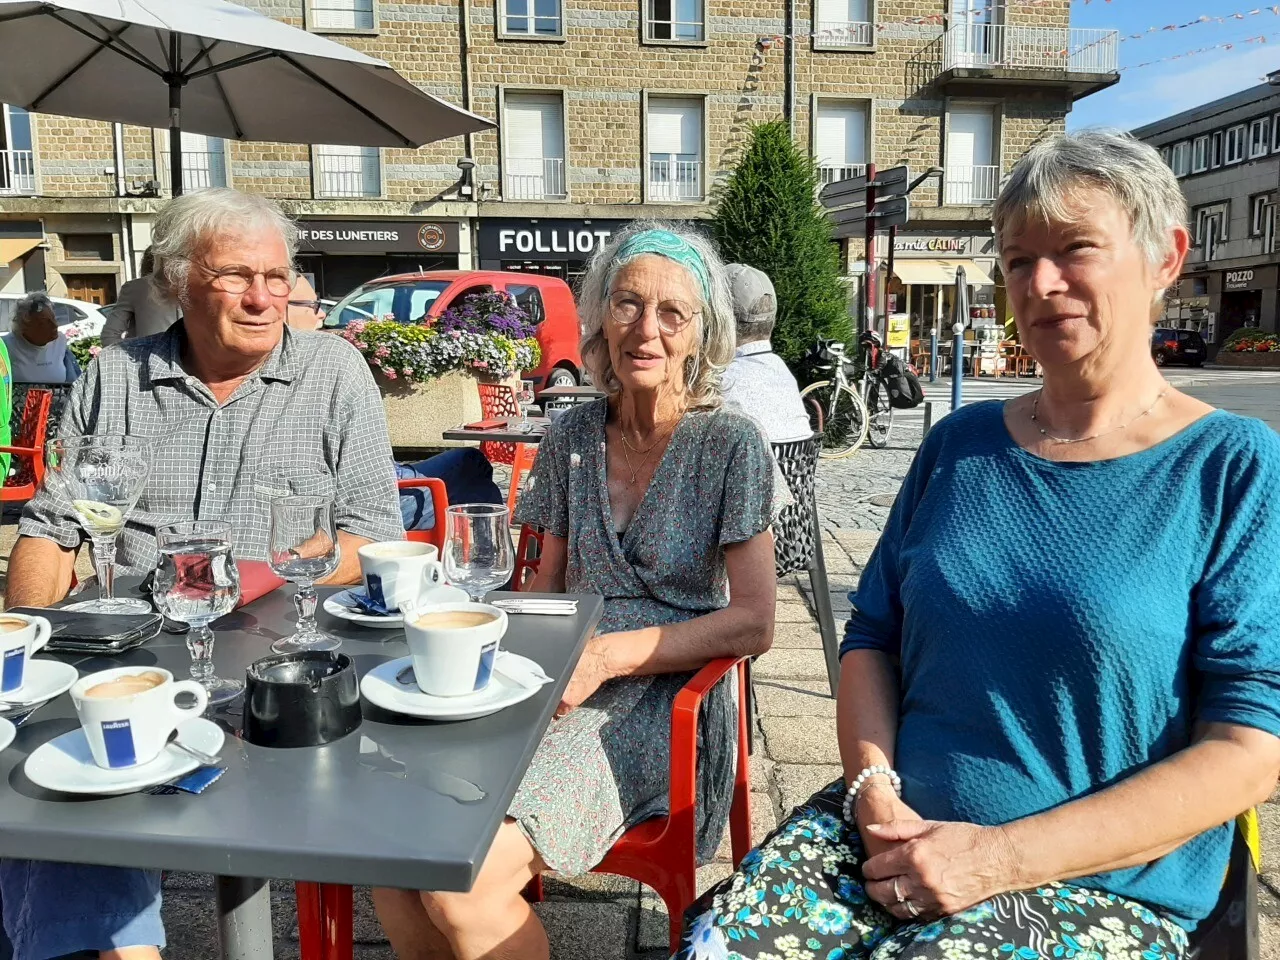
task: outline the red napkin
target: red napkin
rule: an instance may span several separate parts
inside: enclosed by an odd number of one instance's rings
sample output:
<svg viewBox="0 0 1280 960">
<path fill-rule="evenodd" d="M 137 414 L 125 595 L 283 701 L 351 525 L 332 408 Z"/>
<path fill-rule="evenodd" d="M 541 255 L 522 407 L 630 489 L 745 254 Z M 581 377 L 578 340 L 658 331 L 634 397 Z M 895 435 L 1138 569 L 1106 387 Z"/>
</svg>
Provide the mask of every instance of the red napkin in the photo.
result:
<svg viewBox="0 0 1280 960">
<path fill-rule="evenodd" d="M 282 586 L 286 581 L 276 575 L 265 561 L 243 560 L 236 560 L 241 582 L 241 595 L 237 608 L 244 606 Z"/>
</svg>

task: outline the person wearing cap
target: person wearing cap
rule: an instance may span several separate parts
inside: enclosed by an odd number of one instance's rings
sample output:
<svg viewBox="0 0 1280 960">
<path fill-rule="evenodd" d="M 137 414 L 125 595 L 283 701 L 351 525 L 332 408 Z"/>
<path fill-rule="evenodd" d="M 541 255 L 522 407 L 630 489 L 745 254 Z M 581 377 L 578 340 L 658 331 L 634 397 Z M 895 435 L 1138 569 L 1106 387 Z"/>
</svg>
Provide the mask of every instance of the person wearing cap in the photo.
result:
<svg viewBox="0 0 1280 960">
<path fill-rule="evenodd" d="M 736 350 L 734 358 L 722 374 L 723 399 L 758 421 L 770 443 L 781 443 L 807 439 L 813 432 L 794 377 L 781 358 L 773 352 L 770 340 L 776 320 L 777 301 L 773 285 L 768 276 L 759 270 L 744 264 L 728 264 L 727 269 L 736 327 Z"/>
</svg>

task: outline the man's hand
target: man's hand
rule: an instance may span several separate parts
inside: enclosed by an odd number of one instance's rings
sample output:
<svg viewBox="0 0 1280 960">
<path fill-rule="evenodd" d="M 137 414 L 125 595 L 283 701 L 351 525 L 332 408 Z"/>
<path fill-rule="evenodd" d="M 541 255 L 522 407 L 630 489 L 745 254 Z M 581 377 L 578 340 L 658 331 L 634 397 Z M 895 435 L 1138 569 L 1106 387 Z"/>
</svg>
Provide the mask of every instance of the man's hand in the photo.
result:
<svg viewBox="0 0 1280 960">
<path fill-rule="evenodd" d="M 862 790 L 855 806 L 855 818 L 863 844 L 867 860 L 898 846 L 902 842 L 884 838 L 867 829 L 867 824 L 886 823 L 897 821 L 921 821 L 921 817 L 901 799 L 887 781 L 874 780 Z"/>
<path fill-rule="evenodd" d="M 892 845 L 891 849 L 867 860 L 863 865 L 866 893 L 899 919 L 929 919 L 951 915 L 1004 892 L 1018 889 L 1017 856 L 1001 827 L 982 827 L 966 823 L 916 820 L 897 820 L 863 827 L 864 832 Z M 916 914 L 900 898 L 913 904 Z"/>
<path fill-rule="evenodd" d="M 588 642 L 557 708 L 555 717 L 562 717 L 581 705 L 607 681 L 615 676 L 608 663 L 608 659 L 605 653 L 605 636 L 597 635 Z"/>
</svg>

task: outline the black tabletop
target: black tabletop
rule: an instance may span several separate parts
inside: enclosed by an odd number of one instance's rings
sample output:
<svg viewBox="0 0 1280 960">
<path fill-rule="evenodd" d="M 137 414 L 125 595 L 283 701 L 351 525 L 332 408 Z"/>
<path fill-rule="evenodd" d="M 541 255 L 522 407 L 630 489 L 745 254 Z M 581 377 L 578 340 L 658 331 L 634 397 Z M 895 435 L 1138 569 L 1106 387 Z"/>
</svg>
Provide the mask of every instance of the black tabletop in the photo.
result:
<svg viewBox="0 0 1280 960">
<path fill-rule="evenodd" d="M 481 430 L 459 427 L 441 432 L 444 439 L 466 441 L 524 443 L 540 444 L 550 420 L 545 418 L 531 417 L 530 421 L 533 425 L 531 431 L 527 433 L 514 429 L 514 425 L 520 421 L 517 417 L 508 419 L 505 426 Z"/>
<path fill-rule="evenodd" d="M 449 724 L 388 714 L 363 699 L 364 723 L 343 740 L 318 748 L 264 749 L 229 736 L 221 755 L 227 773 L 201 795 L 74 797 L 37 788 L 22 772 L 22 761 L 39 745 L 78 726 L 67 694 L 46 705 L 20 728 L 14 744 L 0 753 L 0 856 L 348 884 L 463 891 L 469 889 L 601 611 L 600 598 L 584 596 L 575 617 L 512 616 L 503 647 L 536 660 L 554 680 L 529 700 L 488 717 Z M 247 664 L 269 653 L 269 643 L 292 630 L 292 587 L 284 587 L 217 622 L 214 661 L 220 674 L 243 677 Z M 320 612 L 321 627 L 339 637 L 360 674 L 407 653 L 402 631 L 361 628 Z M 185 678 L 189 659 L 184 637 L 162 633 L 155 641 L 117 658 L 67 657 L 83 673 L 123 665 L 159 665 Z M 241 699 L 213 717 L 231 731 L 239 727 Z"/>
<path fill-rule="evenodd" d="M 550 387 L 538 392 L 536 397 L 539 402 L 544 402 L 548 400 L 576 400 L 581 401 L 597 399 L 605 396 L 605 392 L 595 387 L 579 385 L 580 386 L 560 386 Z"/>
</svg>

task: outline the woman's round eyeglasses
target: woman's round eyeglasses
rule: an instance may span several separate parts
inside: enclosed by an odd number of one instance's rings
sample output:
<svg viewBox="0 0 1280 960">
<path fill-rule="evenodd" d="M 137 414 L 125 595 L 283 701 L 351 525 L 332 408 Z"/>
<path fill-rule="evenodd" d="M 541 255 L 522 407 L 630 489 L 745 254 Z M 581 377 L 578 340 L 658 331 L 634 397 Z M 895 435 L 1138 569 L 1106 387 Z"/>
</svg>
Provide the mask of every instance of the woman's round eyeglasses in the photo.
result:
<svg viewBox="0 0 1280 960">
<path fill-rule="evenodd" d="M 700 312 L 686 302 L 676 299 L 658 301 L 646 299 L 631 291 L 617 291 L 609 297 L 608 304 L 611 318 L 620 325 L 631 325 L 643 316 L 647 307 L 652 304 L 655 308 L 660 330 L 667 335 L 674 335 L 684 328 Z"/>
</svg>

